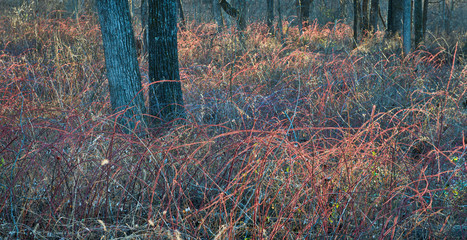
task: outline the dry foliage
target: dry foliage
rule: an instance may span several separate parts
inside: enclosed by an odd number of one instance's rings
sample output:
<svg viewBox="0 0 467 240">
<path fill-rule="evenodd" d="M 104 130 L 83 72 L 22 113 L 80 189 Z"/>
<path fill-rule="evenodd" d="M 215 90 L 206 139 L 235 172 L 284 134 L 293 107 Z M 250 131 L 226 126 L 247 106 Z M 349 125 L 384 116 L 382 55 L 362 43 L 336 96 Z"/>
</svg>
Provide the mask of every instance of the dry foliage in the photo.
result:
<svg viewBox="0 0 467 240">
<path fill-rule="evenodd" d="M 215 25 L 190 23 L 179 34 L 179 50 L 184 94 L 188 116 L 185 125 L 172 128 L 155 137 L 118 134 L 110 107 L 99 28 L 95 16 L 82 16 L 79 20 L 34 18 L 26 21 L 22 14 L 13 14 L 0 20 L 0 238 L 49 239 L 71 238 L 172 239 L 312 239 L 324 237 L 343 239 L 352 238 L 441 238 L 465 231 L 467 210 L 466 152 L 467 108 L 465 59 L 456 44 L 439 45 L 439 39 L 404 58 L 397 53 L 399 41 L 385 41 L 381 34 L 370 37 L 357 49 L 352 48 L 351 28 L 344 24 L 321 26 L 313 24 L 299 37 L 297 29 L 284 23 L 288 35 L 284 42 L 268 33 L 266 24 L 254 23 L 241 35 L 229 30 L 217 35 Z M 142 60 L 141 74 L 147 77 L 147 68 Z"/>
</svg>

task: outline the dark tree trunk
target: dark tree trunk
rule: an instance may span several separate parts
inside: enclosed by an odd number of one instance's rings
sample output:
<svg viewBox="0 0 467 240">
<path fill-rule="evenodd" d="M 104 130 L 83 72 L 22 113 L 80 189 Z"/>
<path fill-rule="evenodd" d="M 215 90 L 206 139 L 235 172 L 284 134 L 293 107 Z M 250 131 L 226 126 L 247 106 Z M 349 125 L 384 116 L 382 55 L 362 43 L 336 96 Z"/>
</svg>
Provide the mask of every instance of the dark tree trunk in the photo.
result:
<svg viewBox="0 0 467 240">
<path fill-rule="evenodd" d="M 389 35 L 391 35 L 394 27 L 393 26 L 393 10 L 392 6 L 393 4 L 393 0 L 388 0 L 388 6 L 387 23 L 387 29 L 386 29 Z"/>
<path fill-rule="evenodd" d="M 124 132 L 129 132 L 135 127 L 137 122 L 142 120 L 142 115 L 145 111 L 143 94 L 138 94 L 142 88 L 141 83 L 141 79 L 137 57 L 134 34 L 131 22 L 129 6 L 127 1 L 97 0 L 97 5 L 104 49 L 107 74 L 112 109 L 116 113 L 121 111 L 125 112 L 118 118 L 118 122 L 124 127 Z"/>
<path fill-rule="evenodd" d="M 415 42 L 415 48 L 419 46 L 420 42 L 422 41 L 423 35 L 423 15 L 422 0 L 415 0 L 414 3 L 414 22 Z"/>
<path fill-rule="evenodd" d="M 404 0 L 403 3 L 403 51 L 405 55 L 409 54 L 411 51 L 411 0 Z"/>
<path fill-rule="evenodd" d="M 239 27 L 242 31 L 246 29 L 246 17 L 247 11 L 246 4 L 246 0 L 236 0 L 238 1 L 238 5 L 239 13 L 240 14 L 238 18 L 238 23 L 240 27 Z"/>
<path fill-rule="evenodd" d="M 224 27 L 222 15 L 221 8 L 219 4 L 219 0 L 212 0 L 212 9 L 214 18 L 217 24 L 217 32 L 222 32 L 222 30 Z"/>
<path fill-rule="evenodd" d="M 359 29 L 360 21 L 360 6 L 359 0 L 354 0 L 354 21 L 353 25 L 354 37 L 355 44 L 358 44 L 358 35 L 360 28 Z"/>
<path fill-rule="evenodd" d="M 344 0 L 340 0 L 339 3 L 339 18 L 341 19 L 345 19 L 347 15 L 346 12 L 346 2 L 348 1 Z"/>
<path fill-rule="evenodd" d="M 302 22 L 304 27 L 306 27 L 309 25 L 310 17 L 310 8 L 312 1 L 313 0 L 298 0 L 299 6 L 299 18 L 301 22 Z"/>
<path fill-rule="evenodd" d="M 423 30 L 422 39 L 425 37 L 426 31 L 427 20 L 428 10 L 429 0 L 424 0 L 423 9 L 423 28 L 422 26 Z"/>
<path fill-rule="evenodd" d="M 399 35 L 402 31 L 403 25 L 402 26 L 403 14 L 403 8 L 404 0 L 389 0 L 388 11 L 388 31 L 390 36 L 399 33 Z"/>
<path fill-rule="evenodd" d="M 277 3 L 278 20 L 278 30 L 280 34 L 281 43 L 283 43 L 283 38 L 284 40 L 283 34 L 284 36 L 283 29 L 282 23 L 283 25 L 282 18 L 281 1 L 282 0 L 278 0 Z"/>
<path fill-rule="evenodd" d="M 267 25 L 270 33 L 273 33 L 274 31 L 273 21 L 274 19 L 274 10 L 273 12 L 274 6 L 274 0 L 266 0 L 267 6 Z"/>
<path fill-rule="evenodd" d="M 394 30 L 393 28 L 393 33 L 401 33 L 403 28 L 403 24 L 404 6 L 403 8 L 404 2 L 406 0 L 392 0 L 393 4 L 393 24 Z"/>
<path fill-rule="evenodd" d="M 219 0 L 219 3 L 222 8 L 227 14 L 235 19 L 236 19 L 239 30 L 242 31 L 246 29 L 246 23 L 244 9 L 242 10 L 243 7 L 241 5 L 240 10 L 238 10 L 230 5 L 226 0 Z M 239 4 L 244 6 L 245 4 L 244 0 L 243 0 Z"/>
<path fill-rule="evenodd" d="M 366 35 L 370 28 L 369 13 L 369 0 L 362 0 L 362 5 L 361 20 L 362 24 L 361 25 L 361 29 L 363 34 Z"/>
<path fill-rule="evenodd" d="M 377 30 L 378 23 L 379 7 L 379 0 L 371 0 L 370 20 L 371 30 L 372 32 L 376 32 Z"/>
<path fill-rule="evenodd" d="M 141 0 L 141 21 L 143 44 L 142 51 L 142 55 L 147 54 L 148 44 L 148 30 L 147 32 L 148 26 L 148 9 L 147 0 Z"/>
<path fill-rule="evenodd" d="M 150 115 L 160 118 L 154 122 L 156 126 L 167 123 L 180 118 L 185 118 L 185 112 L 179 73 L 178 53 L 177 44 L 177 5 L 176 0 L 149 0 L 149 76 L 151 84 L 149 91 Z"/>
<path fill-rule="evenodd" d="M 303 18 L 301 8 L 302 10 L 301 0 L 296 0 L 295 5 L 297 11 L 298 23 L 299 34 L 301 37 L 303 30 Z"/>
<path fill-rule="evenodd" d="M 452 7 L 453 7 L 452 5 L 450 9 L 449 5 L 446 2 L 446 0 L 443 0 L 444 16 L 444 26 L 445 34 L 447 35 L 451 34 L 451 24 L 450 26 L 451 15 Z"/>
</svg>

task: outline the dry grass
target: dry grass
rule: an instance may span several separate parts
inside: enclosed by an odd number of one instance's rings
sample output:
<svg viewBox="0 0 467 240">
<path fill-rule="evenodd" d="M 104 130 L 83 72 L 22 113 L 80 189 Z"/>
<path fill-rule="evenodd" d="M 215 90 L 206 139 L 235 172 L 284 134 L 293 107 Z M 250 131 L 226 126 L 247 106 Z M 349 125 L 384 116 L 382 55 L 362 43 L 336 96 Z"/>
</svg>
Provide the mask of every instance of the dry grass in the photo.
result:
<svg viewBox="0 0 467 240">
<path fill-rule="evenodd" d="M 217 35 L 215 26 L 208 24 L 190 24 L 179 36 L 179 49 L 184 95 L 188 113 L 187 125 L 176 127 L 156 138 L 141 138 L 116 132 L 110 109 L 99 28 L 95 16 L 83 16 L 79 20 L 34 18 L 26 21 L 19 13 L 0 19 L 0 237 L 25 239 L 96 238 L 232 239 L 397 238 L 441 238 L 465 231 L 467 193 L 466 174 L 467 87 L 465 62 L 454 44 L 440 45 L 438 40 L 402 59 L 397 52 L 399 41 L 387 42 L 378 34 L 368 39 L 357 49 L 352 48 L 351 27 L 339 23 L 334 26 L 312 26 L 300 37 L 296 28 L 287 29 L 288 36 L 283 42 L 268 34 L 265 24 L 251 24 L 242 38 L 229 30 Z M 142 75 L 147 76 L 147 67 L 142 63 Z"/>
</svg>

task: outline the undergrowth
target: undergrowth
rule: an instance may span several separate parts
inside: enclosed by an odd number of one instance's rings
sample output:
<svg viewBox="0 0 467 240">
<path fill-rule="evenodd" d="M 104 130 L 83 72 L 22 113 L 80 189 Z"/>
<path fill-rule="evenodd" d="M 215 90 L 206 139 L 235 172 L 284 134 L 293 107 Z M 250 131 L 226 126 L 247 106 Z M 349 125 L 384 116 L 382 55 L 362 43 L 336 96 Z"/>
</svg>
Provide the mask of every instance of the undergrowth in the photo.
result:
<svg viewBox="0 0 467 240">
<path fill-rule="evenodd" d="M 141 137 L 118 133 L 110 108 L 99 27 L 95 16 L 83 16 L 75 20 L 35 18 L 26 20 L 22 14 L 12 14 L 0 22 L 0 237 L 26 239 L 99 238 L 234 239 L 397 238 L 442 238 L 448 236 L 461 238 L 466 224 L 466 131 L 467 126 L 466 65 L 460 48 L 453 43 L 431 41 L 404 58 L 398 53 L 400 40 L 388 41 L 379 33 L 366 39 L 354 50 L 350 26 L 338 22 L 324 26 L 313 24 L 299 37 L 297 29 L 284 22 L 285 39 L 269 34 L 264 23 L 254 23 L 241 35 L 229 29 L 217 34 L 215 25 L 190 23 L 179 34 L 179 52 L 184 95 L 188 115 L 185 125 L 177 126 L 157 137 Z M 147 82 L 147 65 L 144 56 L 140 57 L 143 80 Z"/>
</svg>

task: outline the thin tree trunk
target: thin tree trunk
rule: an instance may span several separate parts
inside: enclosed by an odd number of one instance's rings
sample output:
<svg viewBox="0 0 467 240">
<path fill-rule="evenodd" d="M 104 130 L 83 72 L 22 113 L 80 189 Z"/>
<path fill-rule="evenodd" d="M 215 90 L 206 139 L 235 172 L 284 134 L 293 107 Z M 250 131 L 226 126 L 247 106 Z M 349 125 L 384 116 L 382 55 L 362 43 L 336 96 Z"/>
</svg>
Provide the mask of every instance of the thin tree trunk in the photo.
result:
<svg viewBox="0 0 467 240">
<path fill-rule="evenodd" d="M 344 0 L 340 0 L 339 3 L 339 18 L 341 19 L 345 19 L 347 15 L 346 14 L 346 1 Z"/>
<path fill-rule="evenodd" d="M 422 40 L 425 38 L 426 32 L 427 19 L 428 11 L 429 0 L 424 0 L 423 11 L 423 27 L 422 27 L 423 29 Z"/>
<path fill-rule="evenodd" d="M 403 8 L 404 0 L 389 0 L 388 11 L 388 31 L 390 35 L 395 35 L 393 34 L 399 33 L 399 35 L 402 31 L 403 25 L 402 27 L 403 13 Z"/>
<path fill-rule="evenodd" d="M 246 29 L 246 24 L 245 17 L 244 13 L 240 12 L 243 10 L 238 10 L 230 5 L 226 0 L 219 0 L 219 3 L 223 10 L 230 16 L 236 19 L 239 30 L 242 31 Z M 242 0 L 243 2 L 240 2 L 241 4 L 239 5 L 243 5 L 244 2 L 245 1 L 244 0 Z"/>
<path fill-rule="evenodd" d="M 359 0 L 354 0 L 353 5 L 354 3 L 354 21 L 353 25 L 354 37 L 354 41 L 357 46 L 358 43 L 358 34 L 360 29 L 359 25 L 360 25 L 360 6 Z"/>
<path fill-rule="evenodd" d="M 267 24 L 269 31 L 271 34 L 274 33 L 274 27 L 273 23 L 274 17 L 274 0 L 266 0 L 267 6 Z"/>
<path fill-rule="evenodd" d="M 214 18 L 217 24 L 217 32 L 220 33 L 224 27 L 222 16 L 221 8 L 219 4 L 219 0 L 212 0 L 212 9 Z"/>
<path fill-rule="evenodd" d="M 394 32 L 402 33 L 403 28 L 403 24 L 404 6 L 403 8 L 404 2 L 406 0 L 393 0 L 394 6 L 393 4 L 393 8 Z"/>
<path fill-rule="evenodd" d="M 408 55 L 411 51 L 411 0 L 404 0 L 403 9 L 403 51 L 405 55 Z"/>
<path fill-rule="evenodd" d="M 371 30 L 373 33 L 377 31 L 378 23 L 379 0 L 371 0 L 370 18 Z"/>
<path fill-rule="evenodd" d="M 141 80 L 135 45 L 135 40 L 131 20 L 129 7 L 127 1 L 97 0 L 97 6 L 102 35 L 109 88 L 111 104 L 114 114 L 124 110 L 122 115 L 118 118 L 118 122 L 123 126 L 123 130 L 128 133 L 137 125 L 137 121 L 143 121 L 142 115 L 145 111 L 143 95 L 138 93 L 142 89 Z"/>
<path fill-rule="evenodd" d="M 174 121 L 174 120 L 186 117 L 182 93 L 179 71 L 177 39 L 177 5 L 176 0 L 149 0 L 149 76 L 151 84 L 149 91 L 150 114 L 159 118 L 155 122 L 156 126 Z"/>
<path fill-rule="evenodd" d="M 366 35 L 370 28 L 368 27 L 370 26 L 369 21 L 369 0 L 362 0 L 362 6 L 361 19 L 362 25 L 361 29 L 363 34 Z"/>
<path fill-rule="evenodd" d="M 283 43 L 284 38 L 283 33 L 284 35 L 283 31 L 283 27 L 281 6 L 281 0 L 277 0 L 277 4 L 278 20 L 278 28 L 280 35 L 281 43 Z"/>
<path fill-rule="evenodd" d="M 445 34 L 447 35 L 451 34 L 450 22 L 451 14 L 451 10 L 449 6 L 450 5 L 446 3 L 446 0 L 443 0 L 444 7 L 445 11 L 444 18 L 444 24 Z"/>
<path fill-rule="evenodd" d="M 237 0 L 239 4 L 239 17 L 238 21 L 240 28 L 242 31 L 246 29 L 246 15 L 247 13 L 246 0 Z"/>
<path fill-rule="evenodd" d="M 299 34 L 301 37 L 303 30 L 303 20 L 301 8 L 302 8 L 301 3 L 302 0 L 296 0 L 295 4 L 296 4 L 297 15 L 298 19 L 296 20 L 298 20 L 298 24 Z"/>
<path fill-rule="evenodd" d="M 300 13 L 301 19 L 303 23 L 303 26 L 306 27 L 309 25 L 310 19 L 310 7 L 312 0 L 299 0 L 300 2 Z"/>
<path fill-rule="evenodd" d="M 388 0 L 388 5 L 387 22 L 387 29 L 386 29 L 389 35 L 392 35 L 393 27 L 393 9 L 392 4 L 393 6 L 393 0 Z"/>
<path fill-rule="evenodd" d="M 143 55 L 147 54 L 148 44 L 148 30 L 147 32 L 148 26 L 148 9 L 147 0 L 141 0 L 141 21 L 143 44 L 142 51 L 142 55 Z"/>
<path fill-rule="evenodd" d="M 414 25 L 415 39 L 415 43 L 414 41 L 415 48 L 419 46 L 420 42 L 422 41 L 423 35 L 423 15 L 422 0 L 414 0 Z"/>
</svg>

